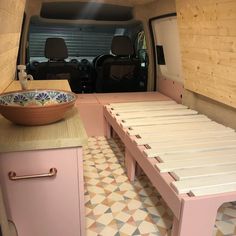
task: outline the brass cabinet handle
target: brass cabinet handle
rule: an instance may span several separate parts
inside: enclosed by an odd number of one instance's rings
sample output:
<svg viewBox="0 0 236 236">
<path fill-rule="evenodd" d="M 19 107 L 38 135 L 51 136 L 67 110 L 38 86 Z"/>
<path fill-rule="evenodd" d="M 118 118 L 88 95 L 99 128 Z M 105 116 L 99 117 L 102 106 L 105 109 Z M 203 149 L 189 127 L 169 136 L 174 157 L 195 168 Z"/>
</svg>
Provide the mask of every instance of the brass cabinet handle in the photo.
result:
<svg viewBox="0 0 236 236">
<path fill-rule="evenodd" d="M 27 175 L 17 176 L 16 172 L 12 171 L 11 170 L 8 174 L 9 179 L 13 181 L 20 180 L 29 179 L 40 178 L 44 178 L 53 177 L 57 175 L 57 170 L 56 168 L 52 168 L 48 171 L 50 172 L 45 174 L 41 174 Z"/>
</svg>

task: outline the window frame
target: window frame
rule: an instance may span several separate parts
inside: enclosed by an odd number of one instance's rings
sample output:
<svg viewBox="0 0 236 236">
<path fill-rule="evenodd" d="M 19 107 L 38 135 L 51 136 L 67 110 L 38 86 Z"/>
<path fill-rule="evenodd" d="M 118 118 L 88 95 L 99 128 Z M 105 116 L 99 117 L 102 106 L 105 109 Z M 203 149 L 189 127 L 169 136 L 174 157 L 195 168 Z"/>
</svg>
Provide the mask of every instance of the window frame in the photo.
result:
<svg viewBox="0 0 236 236">
<path fill-rule="evenodd" d="M 154 17 L 149 19 L 148 23 L 149 27 L 150 36 L 151 40 L 151 44 L 153 53 L 153 59 L 152 57 L 154 64 L 153 63 L 154 76 L 153 74 L 154 78 L 154 91 L 158 90 L 157 89 L 157 57 L 157 53 L 155 43 L 155 39 L 153 26 L 153 22 L 156 20 L 162 19 L 165 18 L 177 16 L 177 13 L 175 12 L 171 12 L 173 13 L 170 13 Z"/>
</svg>

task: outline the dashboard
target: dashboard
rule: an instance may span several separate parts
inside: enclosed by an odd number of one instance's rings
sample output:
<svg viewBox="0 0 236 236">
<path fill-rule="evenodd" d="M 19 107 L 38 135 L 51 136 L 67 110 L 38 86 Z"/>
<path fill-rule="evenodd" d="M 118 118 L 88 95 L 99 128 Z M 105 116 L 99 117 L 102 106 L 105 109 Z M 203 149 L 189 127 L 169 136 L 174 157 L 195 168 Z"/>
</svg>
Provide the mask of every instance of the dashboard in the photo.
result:
<svg viewBox="0 0 236 236">
<path fill-rule="evenodd" d="M 68 63 L 68 65 L 72 65 L 77 71 L 78 75 L 78 79 L 75 81 L 69 81 L 71 86 L 72 91 L 80 93 L 89 93 L 94 92 L 95 74 L 95 70 L 93 64 L 93 58 L 70 58 L 66 60 L 66 63 Z M 32 75 L 36 80 L 37 78 L 37 71 L 38 67 L 41 63 L 46 62 L 45 58 L 33 58 L 33 60 L 28 64 L 27 68 L 27 72 Z"/>
</svg>

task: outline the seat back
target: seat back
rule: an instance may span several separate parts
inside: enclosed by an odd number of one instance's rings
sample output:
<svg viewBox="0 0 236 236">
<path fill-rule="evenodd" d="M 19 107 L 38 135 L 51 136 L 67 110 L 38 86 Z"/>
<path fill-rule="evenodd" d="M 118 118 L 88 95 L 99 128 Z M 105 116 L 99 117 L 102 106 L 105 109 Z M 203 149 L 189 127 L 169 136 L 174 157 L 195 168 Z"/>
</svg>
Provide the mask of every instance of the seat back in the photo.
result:
<svg viewBox="0 0 236 236">
<path fill-rule="evenodd" d="M 64 79 L 68 80 L 71 86 L 72 91 L 74 91 L 77 87 L 79 88 L 80 87 L 79 82 L 79 75 L 76 64 L 64 61 L 67 57 L 68 59 L 68 53 L 66 45 L 64 39 L 60 38 L 49 38 L 46 40 L 44 53 L 46 58 L 48 58 L 48 62 L 39 63 L 36 70 L 35 77 L 36 80 L 53 80 L 58 79 L 56 80 Z"/>
<path fill-rule="evenodd" d="M 97 69 L 96 92 L 129 92 L 138 91 L 140 78 L 139 78 L 141 66 L 140 61 L 131 57 L 134 53 L 134 49 L 131 41 L 128 37 L 124 36 L 115 36 L 112 41 L 111 51 L 114 57 L 110 57 L 102 61 L 101 65 L 98 66 Z"/>
</svg>

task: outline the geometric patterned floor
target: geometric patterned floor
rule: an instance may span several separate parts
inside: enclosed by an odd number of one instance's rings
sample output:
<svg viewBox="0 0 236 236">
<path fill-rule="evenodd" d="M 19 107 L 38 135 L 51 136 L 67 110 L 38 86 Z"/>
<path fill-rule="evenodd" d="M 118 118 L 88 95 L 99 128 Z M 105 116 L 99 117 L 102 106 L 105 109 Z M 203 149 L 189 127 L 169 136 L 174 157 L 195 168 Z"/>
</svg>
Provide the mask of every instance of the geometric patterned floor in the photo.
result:
<svg viewBox="0 0 236 236">
<path fill-rule="evenodd" d="M 170 236 L 172 224 L 172 213 L 151 183 L 145 175 L 138 178 L 132 183 L 129 182 L 124 170 L 124 148 L 119 139 L 107 139 L 104 137 L 89 138 L 88 146 L 84 148 L 84 170 L 85 192 L 86 222 L 86 236 L 136 236 L 140 235 L 145 236 Z M 236 235 L 236 203 L 227 203 L 220 208 L 217 215 L 213 236 L 231 236 Z"/>
</svg>

